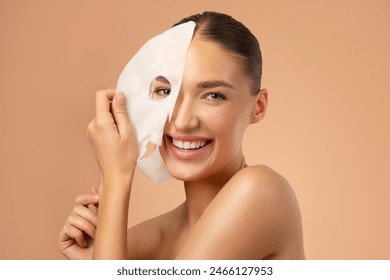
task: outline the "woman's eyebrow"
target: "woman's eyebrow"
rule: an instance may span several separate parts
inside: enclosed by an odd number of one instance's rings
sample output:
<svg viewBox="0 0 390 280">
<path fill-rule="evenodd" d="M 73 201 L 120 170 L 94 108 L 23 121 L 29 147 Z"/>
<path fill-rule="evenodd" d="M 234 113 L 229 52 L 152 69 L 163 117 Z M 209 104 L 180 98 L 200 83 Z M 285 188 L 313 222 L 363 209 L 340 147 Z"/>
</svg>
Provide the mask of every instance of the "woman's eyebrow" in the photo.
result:
<svg viewBox="0 0 390 280">
<path fill-rule="evenodd" d="M 226 82 L 222 80 L 211 80 L 209 81 L 205 81 L 198 83 L 197 87 L 200 88 L 207 88 L 224 87 L 230 88 L 232 89 L 236 89 L 231 84 Z"/>
</svg>

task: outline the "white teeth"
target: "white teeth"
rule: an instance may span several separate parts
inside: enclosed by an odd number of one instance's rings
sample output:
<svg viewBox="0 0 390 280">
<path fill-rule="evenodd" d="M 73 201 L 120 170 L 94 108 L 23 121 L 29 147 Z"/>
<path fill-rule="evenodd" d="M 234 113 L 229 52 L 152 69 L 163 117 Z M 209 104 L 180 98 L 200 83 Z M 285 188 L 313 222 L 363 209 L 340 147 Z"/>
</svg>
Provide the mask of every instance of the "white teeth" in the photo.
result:
<svg viewBox="0 0 390 280">
<path fill-rule="evenodd" d="M 206 141 L 183 141 L 172 139 L 173 145 L 178 148 L 186 150 L 190 150 L 197 149 L 204 147 L 207 143 Z"/>
</svg>

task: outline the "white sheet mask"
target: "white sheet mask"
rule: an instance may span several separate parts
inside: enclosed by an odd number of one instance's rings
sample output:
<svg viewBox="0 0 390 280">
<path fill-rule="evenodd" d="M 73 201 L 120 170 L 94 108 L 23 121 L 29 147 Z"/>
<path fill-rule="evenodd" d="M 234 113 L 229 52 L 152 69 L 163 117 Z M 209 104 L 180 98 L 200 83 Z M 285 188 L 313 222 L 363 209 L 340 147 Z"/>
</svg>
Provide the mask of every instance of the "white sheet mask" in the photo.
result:
<svg viewBox="0 0 390 280">
<path fill-rule="evenodd" d="M 121 91 L 125 94 L 127 102 L 127 108 L 130 120 L 135 130 L 139 150 L 138 167 L 148 178 L 157 183 L 165 181 L 171 177 L 167 169 L 159 151 L 159 147 L 162 142 L 163 132 L 164 126 L 167 120 L 172 114 L 182 81 L 185 61 L 188 48 L 191 41 L 196 24 L 191 21 L 174 27 L 164 32 L 149 40 L 135 55 L 126 66 L 120 76 L 117 86 L 117 90 Z M 150 92 L 153 87 L 154 81 L 159 76 L 164 78 L 169 81 L 170 87 L 170 94 L 164 98 L 158 99 L 154 99 Z M 150 156 L 145 157 L 148 143 L 153 143 L 155 148 L 153 152 Z"/>
</svg>

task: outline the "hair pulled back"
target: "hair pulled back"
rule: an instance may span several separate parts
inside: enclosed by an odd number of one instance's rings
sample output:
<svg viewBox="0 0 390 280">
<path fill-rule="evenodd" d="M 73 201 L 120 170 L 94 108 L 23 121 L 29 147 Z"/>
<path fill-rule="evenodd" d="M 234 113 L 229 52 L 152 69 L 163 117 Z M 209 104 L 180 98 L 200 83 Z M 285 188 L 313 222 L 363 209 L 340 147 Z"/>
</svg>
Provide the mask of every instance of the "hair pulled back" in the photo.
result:
<svg viewBox="0 0 390 280">
<path fill-rule="evenodd" d="M 219 44 L 223 48 L 241 58 L 244 68 L 244 70 L 252 82 L 251 92 L 256 95 L 259 91 L 261 86 L 262 66 L 262 56 L 258 40 L 256 38 L 246 26 L 229 15 L 216 12 L 206 11 L 206 12 L 195 14 L 185 18 L 173 25 L 174 26 L 190 21 L 196 22 L 195 32 L 201 39 L 208 40 Z"/>
</svg>

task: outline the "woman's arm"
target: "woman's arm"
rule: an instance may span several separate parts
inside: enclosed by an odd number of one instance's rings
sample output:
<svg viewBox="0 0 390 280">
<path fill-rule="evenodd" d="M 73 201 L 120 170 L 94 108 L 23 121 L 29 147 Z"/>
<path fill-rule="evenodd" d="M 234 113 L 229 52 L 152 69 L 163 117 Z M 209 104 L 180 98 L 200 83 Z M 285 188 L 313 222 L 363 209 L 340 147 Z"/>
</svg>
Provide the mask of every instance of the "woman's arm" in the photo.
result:
<svg viewBox="0 0 390 280">
<path fill-rule="evenodd" d="M 96 97 L 96 117 L 88 126 L 88 135 L 98 164 L 102 173 L 102 183 L 99 189 L 99 210 L 96 235 L 93 256 L 94 259 L 127 259 L 127 225 L 128 209 L 132 182 L 134 174 L 138 152 L 135 136 L 126 111 L 126 102 L 123 93 L 117 93 L 113 90 L 105 90 L 97 92 Z"/>
<path fill-rule="evenodd" d="M 294 193 L 286 180 L 278 174 L 265 166 L 243 168 L 226 184 L 210 204 L 192 231 L 176 258 L 181 259 L 263 259 L 267 258 L 300 259 L 304 258 L 301 221 L 299 208 Z"/>
</svg>

